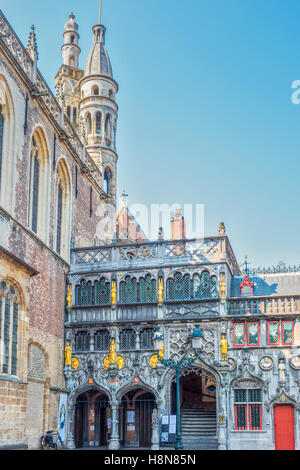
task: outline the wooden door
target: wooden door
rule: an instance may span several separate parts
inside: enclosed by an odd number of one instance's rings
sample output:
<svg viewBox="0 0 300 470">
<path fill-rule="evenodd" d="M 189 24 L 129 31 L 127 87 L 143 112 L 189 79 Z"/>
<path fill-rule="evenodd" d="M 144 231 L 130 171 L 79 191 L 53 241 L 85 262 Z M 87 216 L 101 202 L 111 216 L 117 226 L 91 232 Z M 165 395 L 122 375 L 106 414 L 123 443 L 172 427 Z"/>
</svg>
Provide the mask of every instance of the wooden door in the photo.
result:
<svg viewBox="0 0 300 470">
<path fill-rule="evenodd" d="M 289 405 L 278 405 L 274 407 L 274 415 L 275 437 L 275 450 L 295 450 L 295 445 L 294 422 L 294 408 Z"/>
</svg>

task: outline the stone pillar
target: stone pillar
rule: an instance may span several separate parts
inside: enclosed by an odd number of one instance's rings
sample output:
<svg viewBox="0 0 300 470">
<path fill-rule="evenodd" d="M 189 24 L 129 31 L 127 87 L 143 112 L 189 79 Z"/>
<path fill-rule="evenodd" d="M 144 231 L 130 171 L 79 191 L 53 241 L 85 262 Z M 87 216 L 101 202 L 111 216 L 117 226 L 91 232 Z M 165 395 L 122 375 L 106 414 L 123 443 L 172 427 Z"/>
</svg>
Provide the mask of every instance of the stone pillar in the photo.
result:
<svg viewBox="0 0 300 470">
<path fill-rule="evenodd" d="M 92 330 L 90 333 L 90 351 L 93 352 L 94 352 L 95 348 L 94 350 L 95 342 L 95 331 Z"/>
<path fill-rule="evenodd" d="M 154 408 L 153 410 L 152 417 L 152 427 L 151 450 L 159 450 L 159 445 L 160 441 L 159 436 L 159 421 L 158 417 L 159 417 L 158 409 Z"/>
<path fill-rule="evenodd" d="M 75 407 L 72 401 L 71 400 L 68 404 L 68 411 L 67 416 L 68 414 L 67 427 L 67 448 L 72 450 L 76 448 L 75 443 L 74 435 L 75 417 Z"/>
<path fill-rule="evenodd" d="M 119 422 L 118 403 L 117 401 L 113 401 L 109 404 L 111 405 L 112 415 L 112 420 L 111 437 L 109 443 L 109 449 L 112 450 L 117 450 L 120 448 L 119 431 Z"/>
</svg>

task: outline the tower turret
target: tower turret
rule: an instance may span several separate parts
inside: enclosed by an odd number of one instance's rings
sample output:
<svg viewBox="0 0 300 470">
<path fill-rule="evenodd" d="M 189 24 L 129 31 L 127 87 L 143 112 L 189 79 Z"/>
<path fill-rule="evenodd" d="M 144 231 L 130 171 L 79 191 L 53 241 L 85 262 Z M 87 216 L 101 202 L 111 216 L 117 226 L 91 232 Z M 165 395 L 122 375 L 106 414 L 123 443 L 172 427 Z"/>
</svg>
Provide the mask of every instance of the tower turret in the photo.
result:
<svg viewBox="0 0 300 470">
<path fill-rule="evenodd" d="M 81 50 L 79 46 L 79 42 L 78 25 L 75 21 L 75 17 L 72 12 L 69 16 L 69 20 L 65 23 L 64 30 L 65 28 L 64 37 L 64 43 L 62 47 L 63 64 L 66 65 L 77 68 L 79 68 L 79 57 Z"/>
<path fill-rule="evenodd" d="M 115 206 L 116 200 L 116 167 L 117 163 L 116 142 L 116 135 L 118 107 L 116 101 L 116 97 L 118 90 L 118 84 L 114 79 L 110 59 L 105 44 L 105 37 L 106 29 L 102 24 L 98 24 L 93 27 L 93 43 L 85 65 L 84 75 L 80 82 L 80 119 L 85 127 L 86 147 L 88 151 L 101 171 L 103 179 L 103 188 L 111 197 L 111 201 Z"/>
</svg>

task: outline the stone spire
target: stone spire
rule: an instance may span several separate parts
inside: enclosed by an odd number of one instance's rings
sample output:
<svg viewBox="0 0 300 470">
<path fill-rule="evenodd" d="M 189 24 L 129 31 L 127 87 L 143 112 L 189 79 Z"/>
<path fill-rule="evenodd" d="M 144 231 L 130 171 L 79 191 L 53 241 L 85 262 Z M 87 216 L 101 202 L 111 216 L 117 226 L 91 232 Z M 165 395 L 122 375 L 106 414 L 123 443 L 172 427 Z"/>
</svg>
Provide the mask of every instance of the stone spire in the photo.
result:
<svg viewBox="0 0 300 470">
<path fill-rule="evenodd" d="M 29 37 L 29 41 L 28 43 L 27 50 L 32 60 L 34 61 L 38 59 L 38 53 L 36 37 L 34 24 L 33 26 L 32 24 Z"/>
</svg>

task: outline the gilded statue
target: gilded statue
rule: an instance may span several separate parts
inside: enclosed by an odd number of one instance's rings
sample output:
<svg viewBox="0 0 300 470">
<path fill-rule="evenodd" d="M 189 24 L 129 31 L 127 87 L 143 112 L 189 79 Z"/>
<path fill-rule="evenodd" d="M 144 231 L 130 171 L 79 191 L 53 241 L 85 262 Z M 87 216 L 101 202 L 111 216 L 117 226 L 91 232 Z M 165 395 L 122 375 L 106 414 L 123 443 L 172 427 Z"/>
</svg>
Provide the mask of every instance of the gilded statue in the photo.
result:
<svg viewBox="0 0 300 470">
<path fill-rule="evenodd" d="M 78 368 L 80 363 L 79 362 L 78 358 L 74 357 L 72 359 L 72 368 L 75 372 Z"/>
<path fill-rule="evenodd" d="M 221 296 L 221 298 L 225 298 L 226 294 L 226 284 L 225 280 L 222 279 L 220 282 Z"/>
<path fill-rule="evenodd" d="M 163 301 L 163 279 L 161 278 L 159 278 L 158 283 L 158 302 L 162 303 Z"/>
<path fill-rule="evenodd" d="M 223 332 L 221 342 L 220 340 L 221 352 L 222 360 L 225 361 L 227 360 L 227 355 L 228 345 L 227 341 L 225 337 L 225 335 Z"/>
<path fill-rule="evenodd" d="M 66 298 L 67 302 L 67 307 L 71 307 L 72 301 L 72 285 L 68 285 L 67 296 Z"/>
<path fill-rule="evenodd" d="M 124 366 L 125 362 L 123 357 L 119 355 L 117 357 L 117 363 L 118 369 L 122 369 Z"/>
<path fill-rule="evenodd" d="M 69 343 L 68 342 L 65 348 L 65 366 L 71 366 L 71 358 L 72 356 L 71 347 Z"/>
<path fill-rule="evenodd" d="M 153 354 L 155 355 L 152 355 L 149 362 L 151 367 L 151 368 L 156 369 L 158 362 L 158 358 L 157 354 Z"/>
<path fill-rule="evenodd" d="M 116 350 L 115 339 L 112 339 L 111 345 L 110 348 L 110 355 L 109 353 L 110 364 L 115 364 L 116 362 Z"/>
<path fill-rule="evenodd" d="M 114 280 L 112 281 L 111 296 L 112 304 L 115 305 L 117 300 L 117 294 L 116 281 Z"/>
<path fill-rule="evenodd" d="M 103 367 L 107 370 L 109 369 L 110 363 L 110 357 L 108 356 L 107 355 L 104 359 L 103 363 Z"/>
</svg>

